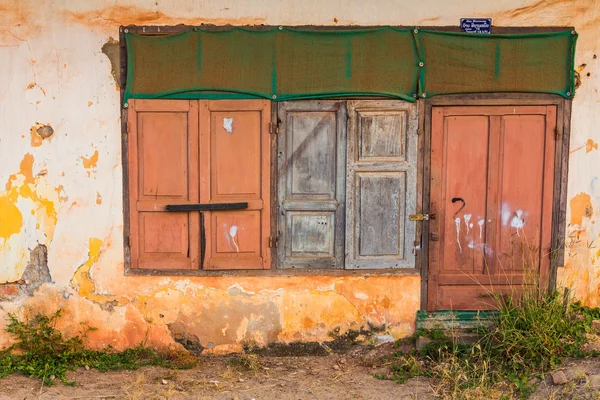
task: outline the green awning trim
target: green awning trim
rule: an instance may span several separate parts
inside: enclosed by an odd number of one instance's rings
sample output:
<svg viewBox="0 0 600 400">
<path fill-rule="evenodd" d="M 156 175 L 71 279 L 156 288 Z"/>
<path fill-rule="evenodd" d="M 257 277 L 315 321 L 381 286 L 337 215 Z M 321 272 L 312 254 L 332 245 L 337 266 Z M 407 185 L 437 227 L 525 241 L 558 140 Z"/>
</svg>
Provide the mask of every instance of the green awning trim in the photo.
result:
<svg viewBox="0 0 600 400">
<path fill-rule="evenodd" d="M 577 36 L 570 31 L 547 33 L 521 34 L 474 34 L 428 31 L 420 31 L 415 36 L 420 58 L 425 63 L 419 79 L 419 95 L 424 98 L 442 94 L 512 92 L 551 93 L 570 98 L 574 92 L 574 53 Z"/>
<path fill-rule="evenodd" d="M 257 30 L 234 28 L 226 30 L 196 30 L 168 36 L 125 34 L 128 68 L 124 102 L 130 98 L 195 99 L 242 99 L 263 98 L 275 101 L 357 96 L 382 96 L 413 101 L 419 96 L 428 97 L 438 94 L 497 92 L 530 92 L 553 93 L 569 98 L 574 93 L 574 50 L 577 35 L 569 31 L 551 33 L 488 35 L 400 29 L 389 27 L 375 29 L 343 30 L 304 30 L 289 28 Z"/>
</svg>

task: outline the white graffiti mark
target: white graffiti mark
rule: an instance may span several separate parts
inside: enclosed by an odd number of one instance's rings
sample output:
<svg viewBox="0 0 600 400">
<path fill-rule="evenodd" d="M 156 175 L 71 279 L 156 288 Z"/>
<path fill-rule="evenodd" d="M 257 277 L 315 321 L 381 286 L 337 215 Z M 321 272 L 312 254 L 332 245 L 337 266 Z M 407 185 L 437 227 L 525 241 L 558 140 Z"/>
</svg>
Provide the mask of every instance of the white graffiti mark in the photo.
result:
<svg viewBox="0 0 600 400">
<path fill-rule="evenodd" d="M 525 222 L 522 218 L 523 212 L 522 210 L 516 210 L 516 215 L 512 218 L 511 223 L 511 227 L 516 228 L 517 232 L 517 235 L 520 236 L 519 231 L 524 228 Z"/>
<path fill-rule="evenodd" d="M 509 205 L 506 202 L 502 204 L 501 217 L 502 215 L 502 224 L 503 226 L 507 226 L 511 214 Z"/>
<path fill-rule="evenodd" d="M 233 118 L 229 117 L 230 118 L 224 118 L 223 121 L 223 127 L 228 133 L 232 133 L 233 129 Z"/>
<path fill-rule="evenodd" d="M 471 214 L 464 214 L 464 216 L 463 216 L 467 230 L 467 235 L 469 234 L 470 228 L 471 226 L 472 228 L 472 223 L 470 226 L 469 222 L 472 216 Z"/>
<path fill-rule="evenodd" d="M 238 228 L 236 225 L 232 225 L 229 231 L 229 234 L 236 249 L 236 252 L 240 253 L 239 252 L 239 248 L 236 242 L 236 237 Z"/>
<path fill-rule="evenodd" d="M 487 255 L 491 255 L 493 254 L 493 250 L 486 245 L 485 243 L 477 244 L 472 241 L 471 241 L 468 246 L 469 248 L 474 249 L 478 249 L 482 251 Z"/>
<path fill-rule="evenodd" d="M 482 240 L 483 232 L 483 228 L 485 221 L 484 219 L 480 219 L 478 222 L 479 228 L 479 236 L 480 240 Z"/>
<path fill-rule="evenodd" d="M 460 217 L 457 217 L 455 220 L 457 236 L 457 241 L 459 248 L 459 249 L 462 254 L 462 247 L 460 241 L 460 229 L 461 221 Z"/>
</svg>

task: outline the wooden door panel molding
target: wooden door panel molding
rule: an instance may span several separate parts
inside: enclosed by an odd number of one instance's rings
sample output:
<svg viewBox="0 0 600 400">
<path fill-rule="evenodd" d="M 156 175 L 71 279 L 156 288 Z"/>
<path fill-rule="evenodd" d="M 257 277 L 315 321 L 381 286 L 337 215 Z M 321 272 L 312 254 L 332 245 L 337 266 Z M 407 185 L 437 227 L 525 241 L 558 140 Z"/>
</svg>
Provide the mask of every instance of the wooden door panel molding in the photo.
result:
<svg viewBox="0 0 600 400">
<path fill-rule="evenodd" d="M 417 114 L 415 105 L 400 101 L 357 101 L 348 101 L 348 124 L 346 186 L 346 268 L 414 268 L 415 259 L 413 251 L 415 244 L 416 222 L 409 220 L 409 215 L 415 213 L 417 192 Z"/>
<path fill-rule="evenodd" d="M 203 268 L 207 270 L 224 269 L 270 269 L 270 250 L 268 245 L 270 226 L 270 140 L 268 127 L 271 113 L 270 102 L 265 100 L 219 100 L 215 101 L 200 101 L 200 204 L 247 202 L 249 207 L 242 211 L 203 211 L 203 228 L 206 238 Z"/>
<path fill-rule="evenodd" d="M 429 224 L 428 310 L 446 309 L 450 304 L 456 309 L 478 309 L 490 306 L 487 301 L 476 304 L 482 287 L 491 284 L 500 292 L 512 290 L 526 282 L 531 283 L 531 274 L 538 274 L 543 285 L 547 284 L 550 263 L 549 250 L 551 246 L 557 116 L 557 107 L 553 105 L 449 106 L 431 107 L 431 135 L 430 212 L 435 212 L 438 217 Z M 439 240 L 431 240 L 431 234 L 436 234 Z"/>
<path fill-rule="evenodd" d="M 307 101 L 305 102 L 284 102 L 278 104 L 278 117 L 280 121 L 278 140 L 278 199 L 277 228 L 279 240 L 278 253 L 278 268 L 343 268 L 344 257 L 345 167 L 346 116 L 345 101 Z"/>
<path fill-rule="evenodd" d="M 200 269 L 200 248 L 199 217 L 197 213 L 174 214 L 166 211 L 166 205 L 173 202 L 182 203 L 198 203 L 198 103 L 185 100 L 169 101 L 156 101 L 131 100 L 129 104 L 128 123 L 130 131 L 128 137 L 129 202 L 130 206 L 129 223 L 131 241 L 130 268 L 157 269 Z"/>
</svg>

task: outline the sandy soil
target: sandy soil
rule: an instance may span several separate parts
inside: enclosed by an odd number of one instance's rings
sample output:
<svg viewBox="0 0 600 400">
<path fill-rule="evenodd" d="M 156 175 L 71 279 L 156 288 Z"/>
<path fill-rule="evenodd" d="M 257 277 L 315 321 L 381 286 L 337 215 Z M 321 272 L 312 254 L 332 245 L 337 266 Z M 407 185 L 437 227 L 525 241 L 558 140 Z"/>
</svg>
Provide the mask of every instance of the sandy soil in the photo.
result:
<svg viewBox="0 0 600 400">
<path fill-rule="evenodd" d="M 432 398 L 428 380 L 424 378 L 414 379 L 402 385 L 389 381 L 375 378 L 373 374 L 388 368 L 379 361 L 374 369 L 373 362 L 383 354 L 393 352 L 391 346 L 385 345 L 373 350 L 364 347 L 342 355 L 336 354 L 325 356 L 259 356 L 254 371 L 239 367 L 235 356 L 201 356 L 197 366 L 189 370 L 173 370 L 156 367 L 147 367 L 134 371 L 106 372 L 81 369 L 68 374 L 68 379 L 76 382 L 75 387 L 59 383 L 50 387 L 41 387 L 41 381 L 18 375 L 14 375 L 0 380 L 0 399 L 196 399 L 233 399 L 237 400 L 266 399 L 313 399 L 317 400 L 334 399 L 423 399 Z"/>
<path fill-rule="evenodd" d="M 173 370 L 156 367 L 147 367 L 135 371 L 103 372 L 82 369 L 69 373 L 68 379 L 76 382 L 75 386 L 65 385 L 59 382 L 52 386 L 42 386 L 39 380 L 30 379 L 20 375 L 14 375 L 0 380 L 0 400 L 13 399 L 176 399 L 219 399 L 228 400 L 275 399 L 279 400 L 302 399 L 374 399 L 391 400 L 436 398 L 431 381 L 425 378 L 414 378 L 403 384 L 378 379 L 373 376 L 389 370 L 382 358 L 397 350 L 390 345 L 383 345 L 373 349 L 358 346 L 343 354 L 334 354 L 323 356 L 259 356 L 250 369 L 240 367 L 238 356 L 201 356 L 196 367 L 188 370 Z M 568 378 L 568 382 L 562 385 L 555 385 L 550 375 L 540 383 L 532 399 L 600 399 L 600 359 L 567 360 L 560 368 Z"/>
</svg>

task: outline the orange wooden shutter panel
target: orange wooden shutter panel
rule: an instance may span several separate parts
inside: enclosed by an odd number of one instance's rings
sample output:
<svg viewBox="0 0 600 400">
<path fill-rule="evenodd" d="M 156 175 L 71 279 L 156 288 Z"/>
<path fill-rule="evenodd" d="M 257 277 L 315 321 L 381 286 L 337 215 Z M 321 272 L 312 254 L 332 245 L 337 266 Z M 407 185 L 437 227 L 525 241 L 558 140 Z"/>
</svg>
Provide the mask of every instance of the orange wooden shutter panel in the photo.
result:
<svg viewBox="0 0 600 400">
<path fill-rule="evenodd" d="M 268 246 L 270 211 L 270 148 L 268 126 L 270 118 L 270 102 L 263 100 L 243 100 L 225 101 L 200 101 L 200 202 L 205 204 L 248 202 L 248 208 L 243 210 L 227 211 L 205 211 L 203 219 L 206 240 L 204 258 L 204 269 L 266 269 L 270 267 L 270 250 Z"/>
<path fill-rule="evenodd" d="M 199 213 L 174 213 L 166 211 L 166 204 L 175 204 L 198 203 L 198 102 L 183 100 L 130 100 L 128 116 L 129 130 L 128 139 L 131 254 L 131 267 L 153 269 L 198 269 L 200 258 Z"/>
</svg>

